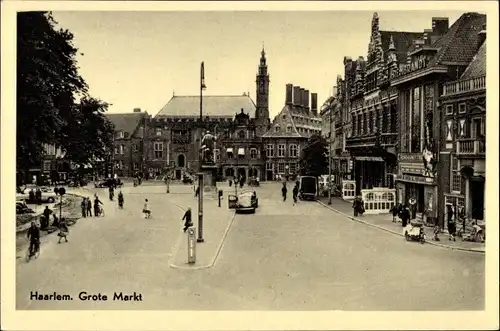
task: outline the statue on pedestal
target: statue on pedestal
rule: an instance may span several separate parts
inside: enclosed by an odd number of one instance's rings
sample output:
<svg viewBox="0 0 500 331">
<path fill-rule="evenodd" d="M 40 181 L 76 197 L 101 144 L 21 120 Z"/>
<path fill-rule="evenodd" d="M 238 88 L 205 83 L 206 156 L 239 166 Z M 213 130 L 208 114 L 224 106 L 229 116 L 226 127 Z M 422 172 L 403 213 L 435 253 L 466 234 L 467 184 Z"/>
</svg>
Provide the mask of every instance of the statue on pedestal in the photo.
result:
<svg viewBox="0 0 500 331">
<path fill-rule="evenodd" d="M 210 131 L 206 131 L 201 141 L 201 146 L 200 151 L 202 154 L 202 164 L 208 164 L 212 165 L 215 164 L 214 157 L 214 145 L 217 138 L 217 137 L 211 134 Z"/>
</svg>

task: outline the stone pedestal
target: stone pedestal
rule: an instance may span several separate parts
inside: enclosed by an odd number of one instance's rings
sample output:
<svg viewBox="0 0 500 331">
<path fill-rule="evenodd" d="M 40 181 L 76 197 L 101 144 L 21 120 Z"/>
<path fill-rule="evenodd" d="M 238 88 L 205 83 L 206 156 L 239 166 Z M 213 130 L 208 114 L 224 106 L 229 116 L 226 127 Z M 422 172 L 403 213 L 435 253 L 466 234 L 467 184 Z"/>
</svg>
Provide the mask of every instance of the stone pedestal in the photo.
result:
<svg viewBox="0 0 500 331">
<path fill-rule="evenodd" d="M 215 165 L 202 165 L 201 169 L 201 173 L 203 173 L 204 185 L 204 191 L 206 192 L 211 191 L 209 192 L 216 191 L 216 188 L 217 166 Z"/>
</svg>

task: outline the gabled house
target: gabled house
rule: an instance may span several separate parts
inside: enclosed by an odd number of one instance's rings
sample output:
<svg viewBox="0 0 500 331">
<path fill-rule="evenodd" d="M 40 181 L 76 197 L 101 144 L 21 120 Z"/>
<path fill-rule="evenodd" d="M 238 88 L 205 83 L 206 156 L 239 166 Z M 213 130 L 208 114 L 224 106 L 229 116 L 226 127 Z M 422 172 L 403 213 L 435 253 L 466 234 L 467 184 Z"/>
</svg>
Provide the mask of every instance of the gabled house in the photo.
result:
<svg viewBox="0 0 500 331">
<path fill-rule="evenodd" d="M 455 211 L 462 210 L 467 219 L 484 220 L 485 176 L 486 135 L 485 131 L 486 123 L 486 31 L 484 27 L 480 33 L 481 37 L 478 42 L 482 44 L 474 57 L 459 79 L 445 84 L 440 98 L 441 102 L 440 108 L 443 115 L 441 126 L 440 153 L 442 164 L 439 180 L 439 184 L 444 195 L 441 199 L 445 205 L 449 204 L 453 206 Z"/>
<path fill-rule="evenodd" d="M 298 174 L 299 170 L 299 163 L 301 150 L 307 142 L 308 138 L 315 134 L 321 135 L 321 118 L 318 113 L 316 92 L 311 94 L 311 106 L 309 106 L 309 91 L 297 86 L 287 83 L 286 92 L 285 106 L 273 120 L 270 128 L 262 137 L 262 142 L 265 148 L 266 168 L 265 180 L 276 180 L 279 178 L 289 178 Z"/>
<path fill-rule="evenodd" d="M 107 166 L 105 171 L 107 176 L 114 175 L 131 177 L 138 173 L 145 173 L 144 164 L 145 166 L 145 147 L 144 125 L 148 117 L 148 112 L 142 112 L 140 108 L 135 108 L 132 113 L 110 113 L 105 115 L 114 126 L 114 137 L 113 142 L 114 148 L 108 154 Z"/>
<path fill-rule="evenodd" d="M 416 202 L 415 206 L 417 217 L 432 223 L 437 219 L 442 226 L 444 222 L 445 201 L 442 199 L 444 186 L 439 185 L 438 178 L 450 172 L 450 151 L 441 144 L 443 113 L 439 101 L 444 84 L 450 81 L 459 79 L 471 62 L 481 45 L 483 27 L 486 23 L 486 15 L 475 13 L 464 13 L 448 30 L 448 19 L 434 17 L 432 33 L 442 36 L 436 40 L 429 37 L 429 32 L 409 50 L 406 64 L 400 64 L 396 71 L 391 75 L 390 84 L 398 89 L 398 101 L 397 105 L 399 136 L 399 145 L 397 179 L 397 198 L 399 202 L 406 203 L 413 198 Z"/>
</svg>

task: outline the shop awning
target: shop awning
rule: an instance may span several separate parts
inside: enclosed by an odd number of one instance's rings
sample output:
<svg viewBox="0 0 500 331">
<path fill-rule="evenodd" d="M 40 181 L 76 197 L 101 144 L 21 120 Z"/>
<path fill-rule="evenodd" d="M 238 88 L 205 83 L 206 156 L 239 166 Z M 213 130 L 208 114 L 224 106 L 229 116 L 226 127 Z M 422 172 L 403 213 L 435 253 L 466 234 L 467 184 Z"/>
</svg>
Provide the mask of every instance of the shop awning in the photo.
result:
<svg viewBox="0 0 500 331">
<path fill-rule="evenodd" d="M 380 162 L 384 162 L 383 158 L 381 157 L 377 157 L 361 156 L 358 156 L 354 157 L 356 161 L 363 161 Z"/>
<path fill-rule="evenodd" d="M 241 156 L 245 155 L 245 151 L 244 148 L 239 148 L 238 151 L 238 155 L 243 155 Z"/>
<path fill-rule="evenodd" d="M 227 148 L 226 152 L 229 153 L 233 153 L 233 148 Z"/>
</svg>

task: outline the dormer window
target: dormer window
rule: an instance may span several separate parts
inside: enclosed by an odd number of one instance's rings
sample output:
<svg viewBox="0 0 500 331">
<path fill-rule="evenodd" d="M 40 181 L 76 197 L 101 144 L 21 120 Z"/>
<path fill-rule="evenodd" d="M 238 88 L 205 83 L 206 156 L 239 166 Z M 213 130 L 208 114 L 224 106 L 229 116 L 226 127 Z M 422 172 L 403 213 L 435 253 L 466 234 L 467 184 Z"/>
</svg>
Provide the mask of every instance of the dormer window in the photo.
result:
<svg viewBox="0 0 500 331">
<path fill-rule="evenodd" d="M 279 126 L 275 126 L 275 132 L 279 132 L 280 131 L 280 127 Z"/>
<path fill-rule="evenodd" d="M 292 132 L 292 128 L 289 124 L 287 127 L 287 132 L 290 133 Z"/>
<path fill-rule="evenodd" d="M 124 132 L 122 131 L 117 131 L 115 137 L 118 139 L 123 139 L 124 137 Z"/>
<path fill-rule="evenodd" d="M 156 128 L 156 136 L 161 136 L 162 134 L 162 129 L 160 128 Z"/>
</svg>

